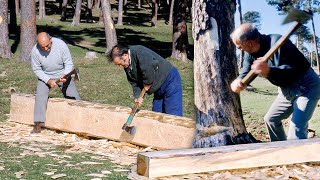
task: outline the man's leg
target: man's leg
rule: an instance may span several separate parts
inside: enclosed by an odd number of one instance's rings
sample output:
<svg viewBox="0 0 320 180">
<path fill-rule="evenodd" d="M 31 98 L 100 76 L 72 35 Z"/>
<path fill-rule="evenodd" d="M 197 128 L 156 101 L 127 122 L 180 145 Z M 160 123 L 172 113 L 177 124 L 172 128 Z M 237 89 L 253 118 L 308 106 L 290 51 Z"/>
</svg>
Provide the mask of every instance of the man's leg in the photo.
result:
<svg viewBox="0 0 320 180">
<path fill-rule="evenodd" d="M 165 113 L 174 115 L 181 116 L 183 115 L 182 95 L 182 91 L 181 78 L 179 73 L 177 69 L 175 68 L 173 68 L 168 76 L 167 80 L 165 81 L 168 81 L 167 87 L 166 85 L 165 90 L 163 103 L 164 111 Z"/>
<path fill-rule="evenodd" d="M 69 99 L 73 99 L 80 100 L 80 97 L 74 82 L 72 79 L 73 78 L 69 78 L 68 77 L 67 82 L 66 82 L 62 84 L 61 90 L 65 98 Z"/>
<path fill-rule="evenodd" d="M 160 95 L 156 95 L 156 94 L 155 92 L 153 102 L 152 111 L 157 112 L 161 112 L 161 113 L 165 112 L 163 110 L 163 99 Z"/>
<path fill-rule="evenodd" d="M 294 103 L 294 106 L 292 118 L 291 122 L 289 126 L 288 135 L 288 139 L 306 139 L 307 137 L 308 122 L 311 118 L 316 107 L 319 99 L 320 97 L 320 85 L 319 82 L 316 86 L 309 87 L 309 91 L 296 99 Z"/>
<path fill-rule="evenodd" d="M 34 133 L 40 133 L 41 131 L 41 127 L 43 127 L 45 122 L 46 115 L 46 111 L 47 105 L 48 95 L 50 88 L 46 83 L 40 80 L 38 80 L 37 88 L 36 92 L 34 110 L 34 120 L 35 126 L 33 130 Z"/>
<path fill-rule="evenodd" d="M 285 98 L 281 92 L 280 91 L 277 97 L 264 117 L 264 121 L 265 121 L 270 138 L 271 141 L 281 141 L 286 140 L 286 135 L 282 124 L 282 120 L 288 118 L 291 114 L 293 110 L 292 103 Z"/>
</svg>

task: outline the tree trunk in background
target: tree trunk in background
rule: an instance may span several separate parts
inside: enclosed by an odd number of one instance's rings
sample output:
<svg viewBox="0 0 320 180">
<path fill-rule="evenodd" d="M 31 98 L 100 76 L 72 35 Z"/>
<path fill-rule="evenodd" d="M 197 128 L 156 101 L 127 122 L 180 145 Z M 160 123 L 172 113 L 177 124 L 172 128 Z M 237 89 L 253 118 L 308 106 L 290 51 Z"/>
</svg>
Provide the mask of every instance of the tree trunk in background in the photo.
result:
<svg viewBox="0 0 320 180">
<path fill-rule="evenodd" d="M 39 0 L 39 17 L 37 18 L 42 19 L 46 16 L 45 7 L 45 0 Z"/>
<path fill-rule="evenodd" d="M 9 0 L 8 4 L 9 3 L 10 16 L 10 20 L 9 31 L 12 33 L 16 33 L 18 30 L 17 23 L 17 19 L 16 4 L 15 5 L 16 1 Z M 19 4 L 19 1 L 18 2 Z"/>
<path fill-rule="evenodd" d="M 138 7 L 140 10 L 141 6 L 141 0 L 138 0 Z"/>
<path fill-rule="evenodd" d="M 11 58 L 12 55 L 11 50 L 9 43 L 9 39 L 8 20 L 8 0 L 0 0 L 0 38 L 0 58 Z"/>
<path fill-rule="evenodd" d="M 315 49 L 316 58 L 315 58 L 317 63 L 317 67 L 318 75 L 320 75 L 320 64 L 318 52 L 318 48 L 316 38 L 315 29 L 313 16 L 311 16 L 312 28 L 313 34 L 313 38 Z M 311 4 L 310 0 L 308 1 L 309 5 L 309 9 L 311 9 Z"/>
<path fill-rule="evenodd" d="M 16 15 L 17 16 L 21 15 L 20 14 L 20 0 L 15 0 L 15 7 L 16 11 L 15 9 Z"/>
<path fill-rule="evenodd" d="M 123 25 L 123 1 L 125 0 L 119 0 L 118 5 L 118 14 L 117 25 Z"/>
<path fill-rule="evenodd" d="M 88 23 L 92 23 L 93 22 L 92 15 L 92 10 L 94 6 L 94 1 L 92 0 L 87 0 L 87 4 L 86 15 L 86 22 Z"/>
<path fill-rule="evenodd" d="M 79 26 L 80 24 L 81 8 L 82 0 L 76 0 L 76 6 L 75 13 L 73 18 L 73 22 L 70 24 L 73 26 Z"/>
<path fill-rule="evenodd" d="M 29 61 L 30 63 L 31 51 L 33 47 L 36 43 L 36 13 L 35 0 L 22 0 L 20 1 L 21 11 L 21 26 L 20 28 L 21 30 L 20 36 L 21 48 L 19 61 Z"/>
<path fill-rule="evenodd" d="M 243 22 L 242 15 L 241 0 L 237 0 L 238 7 L 239 17 L 239 21 L 241 25 Z M 242 69 L 243 65 L 243 61 L 244 51 L 242 50 L 240 50 L 239 65 L 239 69 Z"/>
<path fill-rule="evenodd" d="M 65 21 L 67 17 L 66 16 L 68 1 L 69 0 L 63 0 L 61 7 L 61 18 L 60 19 L 61 21 Z"/>
<path fill-rule="evenodd" d="M 172 48 L 172 52 L 171 57 L 185 62 L 189 59 L 187 57 L 188 45 L 189 47 L 187 29 L 186 16 L 187 0 L 177 0 L 174 6 L 173 17 L 174 20 L 173 25 L 173 29 Z"/>
<path fill-rule="evenodd" d="M 157 27 L 157 22 L 158 8 L 158 0 L 152 0 L 152 13 L 151 26 Z"/>
<path fill-rule="evenodd" d="M 110 2 L 109 0 L 102 0 L 102 9 L 104 22 L 106 39 L 106 45 L 107 47 L 106 54 L 109 54 L 113 46 L 117 44 L 117 40 L 116 31 L 114 25 L 113 19 L 112 18 Z"/>
<path fill-rule="evenodd" d="M 230 84 L 237 76 L 238 69 L 237 64 L 235 47 L 232 42 L 229 36 L 234 27 L 235 0 L 193 0 L 192 14 L 194 46 L 194 76 L 196 116 L 197 130 L 198 130 L 193 143 L 193 147 L 197 148 L 201 147 L 209 147 L 252 142 L 256 142 L 252 135 L 247 133 L 243 118 L 242 113 L 239 95 L 231 91 Z"/>
<path fill-rule="evenodd" d="M 168 24 L 171 25 L 173 24 L 173 14 L 174 8 L 175 0 L 171 0 L 170 9 L 169 17 L 169 21 Z"/>
</svg>

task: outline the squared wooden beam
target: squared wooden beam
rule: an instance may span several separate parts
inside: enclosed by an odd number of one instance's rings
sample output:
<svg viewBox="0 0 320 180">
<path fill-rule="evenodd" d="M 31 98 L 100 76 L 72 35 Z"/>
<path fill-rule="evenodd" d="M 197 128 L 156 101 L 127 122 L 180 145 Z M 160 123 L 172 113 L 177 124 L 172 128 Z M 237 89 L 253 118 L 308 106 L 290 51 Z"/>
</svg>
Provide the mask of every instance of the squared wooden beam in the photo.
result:
<svg viewBox="0 0 320 180">
<path fill-rule="evenodd" d="M 235 145 L 224 146 L 209 148 L 187 149 L 176 150 L 158 151 L 153 152 L 139 153 L 137 159 L 137 168 L 138 174 L 151 178 L 164 176 L 188 174 L 224 170 L 270 166 L 320 161 L 320 139 L 311 139 L 309 140 L 296 140 L 276 142 Z"/>
</svg>

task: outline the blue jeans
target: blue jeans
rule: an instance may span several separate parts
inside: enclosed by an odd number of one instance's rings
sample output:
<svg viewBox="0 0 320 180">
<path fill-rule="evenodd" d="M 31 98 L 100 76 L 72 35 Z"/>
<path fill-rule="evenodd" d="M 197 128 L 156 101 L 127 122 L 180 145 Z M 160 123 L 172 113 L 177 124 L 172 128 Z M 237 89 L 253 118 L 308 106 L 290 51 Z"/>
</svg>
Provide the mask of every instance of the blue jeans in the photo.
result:
<svg viewBox="0 0 320 180">
<path fill-rule="evenodd" d="M 182 100 L 182 91 L 181 78 L 177 68 L 173 67 L 170 72 L 165 81 L 159 89 L 154 93 L 153 106 L 152 111 L 181 116 L 183 115 Z"/>
<path fill-rule="evenodd" d="M 298 81 L 297 83 L 289 87 L 283 87 L 279 88 L 279 94 L 267 113 L 264 118 L 269 134 L 271 141 L 277 141 L 297 139 L 306 139 L 307 137 L 308 122 L 311 118 L 320 97 L 320 80 L 318 75 L 310 68 Z M 288 118 L 292 113 L 292 116 L 289 127 L 287 137 L 283 129 L 282 120 Z"/>
</svg>

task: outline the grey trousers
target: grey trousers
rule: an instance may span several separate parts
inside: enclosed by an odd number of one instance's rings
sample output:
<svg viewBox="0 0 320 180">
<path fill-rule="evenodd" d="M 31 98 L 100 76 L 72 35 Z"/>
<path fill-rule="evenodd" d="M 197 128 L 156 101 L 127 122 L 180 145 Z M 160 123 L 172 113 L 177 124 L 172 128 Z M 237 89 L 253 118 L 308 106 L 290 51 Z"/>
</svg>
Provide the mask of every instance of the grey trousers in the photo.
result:
<svg viewBox="0 0 320 180">
<path fill-rule="evenodd" d="M 310 68 L 307 72 L 295 85 L 288 87 L 284 88 L 284 87 L 279 88 L 279 93 L 277 97 L 271 106 L 264 118 L 268 131 L 271 141 L 279 141 L 297 139 L 306 139 L 307 137 L 308 122 L 311 118 L 320 97 L 320 80 L 318 75 Z M 282 121 L 290 116 L 292 113 L 292 117 L 289 126 L 288 132 L 286 136 L 283 126 Z"/>
<path fill-rule="evenodd" d="M 38 80 L 37 89 L 35 98 L 34 115 L 34 121 L 35 123 L 40 122 L 45 122 L 46 117 L 46 113 L 48 96 L 50 89 L 51 89 L 49 85 L 44 82 L 40 80 Z M 80 97 L 73 80 L 70 77 L 67 81 L 67 82 L 59 84 L 59 87 L 65 98 L 72 99 L 80 100 Z"/>
</svg>

